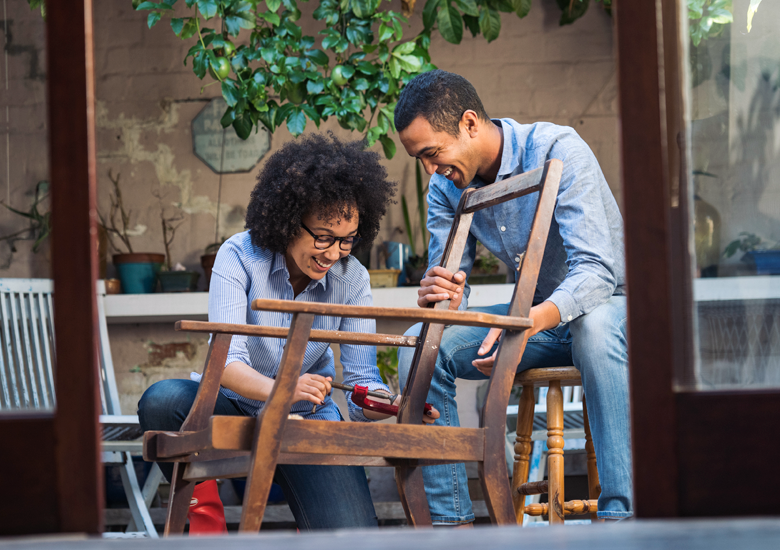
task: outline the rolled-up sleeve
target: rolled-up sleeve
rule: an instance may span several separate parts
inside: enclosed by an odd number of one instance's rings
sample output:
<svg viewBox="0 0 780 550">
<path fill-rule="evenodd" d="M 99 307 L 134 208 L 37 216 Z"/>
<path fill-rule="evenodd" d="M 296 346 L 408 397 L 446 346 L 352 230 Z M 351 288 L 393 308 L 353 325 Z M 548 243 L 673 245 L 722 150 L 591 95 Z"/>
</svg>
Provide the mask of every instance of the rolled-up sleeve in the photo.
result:
<svg viewBox="0 0 780 550">
<path fill-rule="evenodd" d="M 229 240 L 220 247 L 212 272 L 210 284 L 208 309 L 210 322 L 218 323 L 247 324 L 247 313 L 250 278 L 241 259 L 241 249 L 236 243 Z M 251 366 L 250 355 L 247 348 L 247 336 L 233 335 L 227 357 L 226 365 L 237 361 Z"/>
<path fill-rule="evenodd" d="M 381 377 L 376 364 L 376 347 L 361 345 L 345 345 L 340 345 L 341 359 L 343 370 L 344 384 L 366 386 L 370 391 L 381 390 L 391 393 L 389 388 L 381 381 Z M 347 302 L 348 305 L 373 306 L 368 273 L 364 271 L 360 284 L 355 286 L 354 290 Z M 376 323 L 374 319 L 341 318 L 339 331 L 361 333 L 376 333 Z M 352 402 L 351 393 L 347 391 L 347 400 L 349 407 L 349 416 L 352 421 L 367 422 L 372 420 L 365 417 L 361 408 Z"/>
<path fill-rule="evenodd" d="M 617 286 L 610 229 L 601 190 L 606 184 L 600 181 L 603 177 L 596 158 L 582 140 L 565 138 L 555 143 L 550 152 L 550 158 L 558 158 L 564 162 L 563 172 L 554 215 L 557 222 L 567 257 L 568 274 L 547 299 L 555 304 L 560 313 L 563 324 L 591 311 L 610 299 Z"/>
</svg>

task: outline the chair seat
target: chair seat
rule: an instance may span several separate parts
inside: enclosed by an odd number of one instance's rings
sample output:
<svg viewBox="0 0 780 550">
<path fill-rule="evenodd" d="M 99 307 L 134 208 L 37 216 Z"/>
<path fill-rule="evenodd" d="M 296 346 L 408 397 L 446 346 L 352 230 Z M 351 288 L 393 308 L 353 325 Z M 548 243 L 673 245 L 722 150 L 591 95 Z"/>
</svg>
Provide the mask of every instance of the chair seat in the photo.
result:
<svg viewBox="0 0 780 550">
<path fill-rule="evenodd" d="M 130 441 L 138 439 L 142 437 L 143 433 L 136 415 L 100 415 L 99 419 L 103 431 L 102 436 L 102 441 Z"/>
<path fill-rule="evenodd" d="M 580 371 L 576 368 L 572 366 L 570 367 L 558 367 L 532 368 L 517 374 L 514 380 L 515 385 L 547 386 L 550 381 L 560 381 L 562 386 L 574 386 L 581 385 L 581 378 Z"/>
</svg>

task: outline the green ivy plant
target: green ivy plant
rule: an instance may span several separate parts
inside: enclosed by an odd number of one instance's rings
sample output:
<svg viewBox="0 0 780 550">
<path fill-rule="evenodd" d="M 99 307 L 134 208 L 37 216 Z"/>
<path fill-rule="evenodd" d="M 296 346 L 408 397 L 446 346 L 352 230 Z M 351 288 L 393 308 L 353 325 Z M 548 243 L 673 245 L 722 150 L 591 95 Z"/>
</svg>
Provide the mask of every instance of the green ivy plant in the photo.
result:
<svg viewBox="0 0 780 550">
<path fill-rule="evenodd" d="M 393 129 L 393 110 L 403 84 L 417 74 L 434 68 L 429 57 L 430 33 L 424 33 L 411 40 L 404 40 L 404 24 L 409 23 L 402 14 L 380 8 L 381 0 L 321 0 L 313 18 L 325 22 L 319 49 L 316 37 L 304 36 L 296 22 L 302 16 L 295 0 L 184 0 L 192 15 L 185 17 L 171 17 L 170 24 L 174 33 L 182 39 L 195 41 L 184 59 L 185 65 L 191 57 L 193 72 L 201 79 L 209 75 L 215 84 L 219 84 L 228 108 L 221 121 L 224 127 L 232 125 L 239 137 L 246 139 L 260 124 L 272 132 L 284 123 L 293 135 L 301 135 L 309 119 L 318 125 L 332 115 L 343 128 L 363 132 L 369 146 L 380 140 L 388 159 L 395 154 L 395 143 L 386 135 Z M 171 16 L 177 0 L 137 3 L 136 10 L 148 12 L 148 27 L 152 27 L 164 17 Z M 233 41 L 242 29 L 250 30 L 248 43 L 235 45 Z M 205 27 L 208 21 L 217 28 Z"/>
<path fill-rule="evenodd" d="M 427 0 L 423 10 L 424 33 L 429 33 L 436 28 L 445 40 L 458 45 L 462 40 L 465 27 L 474 36 L 481 34 L 489 43 L 498 38 L 501 27 L 501 13 L 514 13 L 520 18 L 527 16 L 531 8 L 532 0 Z M 560 26 L 570 24 L 584 15 L 590 5 L 590 0 L 556 0 L 561 11 Z M 594 0 L 602 5 L 607 12 L 611 13 L 612 0 Z"/>
</svg>

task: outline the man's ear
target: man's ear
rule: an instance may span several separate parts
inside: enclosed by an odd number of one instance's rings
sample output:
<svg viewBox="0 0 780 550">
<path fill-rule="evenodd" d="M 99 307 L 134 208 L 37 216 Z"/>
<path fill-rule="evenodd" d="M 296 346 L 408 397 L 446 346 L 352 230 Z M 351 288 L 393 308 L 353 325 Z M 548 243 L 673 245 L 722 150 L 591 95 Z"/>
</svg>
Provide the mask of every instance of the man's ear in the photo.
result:
<svg viewBox="0 0 780 550">
<path fill-rule="evenodd" d="M 460 123 L 461 129 L 467 133 L 469 137 L 473 138 L 477 136 L 481 125 L 481 121 L 475 111 L 471 110 L 466 110 L 463 114 Z"/>
</svg>

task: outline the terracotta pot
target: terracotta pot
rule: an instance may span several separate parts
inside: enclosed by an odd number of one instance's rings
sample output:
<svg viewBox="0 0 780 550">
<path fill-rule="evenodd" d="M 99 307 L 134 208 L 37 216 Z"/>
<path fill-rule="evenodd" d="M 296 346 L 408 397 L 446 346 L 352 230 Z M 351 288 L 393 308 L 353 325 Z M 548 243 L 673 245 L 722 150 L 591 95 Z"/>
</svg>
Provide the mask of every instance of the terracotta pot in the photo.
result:
<svg viewBox="0 0 780 550">
<path fill-rule="evenodd" d="M 216 257 L 216 252 L 211 254 L 206 254 L 201 256 L 201 265 L 204 271 L 206 286 L 206 291 L 210 290 L 209 289 L 212 270 Z"/>
</svg>

